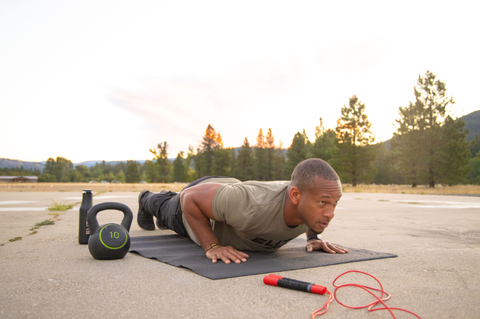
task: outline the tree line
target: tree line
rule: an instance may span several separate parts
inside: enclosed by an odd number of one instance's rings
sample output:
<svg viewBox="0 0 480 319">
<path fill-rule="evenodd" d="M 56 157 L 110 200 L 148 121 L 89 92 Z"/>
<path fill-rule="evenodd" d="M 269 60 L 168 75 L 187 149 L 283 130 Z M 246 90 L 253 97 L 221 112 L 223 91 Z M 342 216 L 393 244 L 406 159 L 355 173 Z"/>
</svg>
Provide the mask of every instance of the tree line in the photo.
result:
<svg viewBox="0 0 480 319">
<path fill-rule="evenodd" d="M 289 147 L 285 150 L 280 143 L 276 145 L 273 133 L 270 127 L 265 134 L 261 128 L 253 145 L 245 138 L 240 148 L 224 148 L 221 135 L 209 123 L 198 147 L 189 146 L 187 153 L 180 151 L 172 162 L 169 158 L 167 141 L 158 144 L 156 148 L 150 149 L 153 158 L 141 164 L 135 161 L 120 162 L 113 164 L 102 162 L 90 167 L 83 165 L 74 166 L 70 160 L 61 157 L 49 158 L 39 180 L 45 182 L 84 182 L 92 180 L 101 181 L 135 182 L 144 181 L 152 183 L 189 182 L 204 176 L 230 176 L 243 180 L 289 180 L 294 167 L 300 162 L 309 158 L 321 158 L 328 162 L 338 173 L 343 183 L 351 183 L 354 187 L 359 183 L 394 184 L 409 184 L 413 187 L 422 184 L 434 187 L 439 183 L 451 185 L 464 183 L 480 185 L 480 133 L 469 143 L 466 138 L 468 131 L 464 131 L 464 121 L 451 117 L 451 110 L 454 103 L 453 98 L 446 95 L 446 85 L 428 70 L 424 76 L 419 75 L 414 91 L 414 100 L 404 107 L 399 107 L 396 123 L 397 129 L 390 141 L 375 144 L 375 136 L 365 110 L 366 106 L 354 94 L 341 109 L 341 114 L 334 129 L 325 129 L 321 117 L 312 142 L 304 130 L 295 134 Z"/>
<path fill-rule="evenodd" d="M 476 137 L 473 142 L 468 142 L 463 120 L 452 118 L 451 111 L 454 103 L 453 98 L 446 95 L 446 84 L 435 77 L 437 76 L 428 70 L 424 76 L 419 75 L 414 91 L 415 100 L 409 102 L 408 106 L 400 107 L 396 121 L 397 129 L 391 140 L 386 143 L 375 143 L 375 137 L 363 104 L 355 94 L 349 100 L 348 104 L 341 108 L 341 115 L 337 122 L 335 129 L 325 129 L 321 117 L 316 128 L 314 141 L 311 142 L 304 130 L 296 133 L 290 146 L 286 151 L 279 145 L 275 145 L 273 133 L 269 128 L 266 135 L 261 128 L 253 146 L 245 139 L 240 149 L 224 148 L 220 134 L 209 124 L 201 142 L 195 153 L 191 145 L 187 154 L 180 152 L 171 165 L 167 160 L 167 142 L 158 145 L 157 150 L 151 150 L 161 168 L 161 181 L 190 181 L 203 176 L 231 176 L 243 180 L 289 180 L 293 170 L 299 162 L 312 157 L 324 159 L 335 169 L 344 183 L 350 183 L 354 186 L 360 183 L 395 184 L 410 184 L 413 188 L 420 184 L 427 184 L 431 188 L 440 183 L 451 185 L 463 183 L 480 184 L 480 136 Z"/>
</svg>

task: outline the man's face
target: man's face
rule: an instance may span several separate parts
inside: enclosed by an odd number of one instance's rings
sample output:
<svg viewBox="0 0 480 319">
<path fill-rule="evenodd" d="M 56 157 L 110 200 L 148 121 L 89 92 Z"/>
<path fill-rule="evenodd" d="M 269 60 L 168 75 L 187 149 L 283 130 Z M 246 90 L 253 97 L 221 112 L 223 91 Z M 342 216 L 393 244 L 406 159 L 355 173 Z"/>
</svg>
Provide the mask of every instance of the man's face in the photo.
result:
<svg viewBox="0 0 480 319">
<path fill-rule="evenodd" d="M 310 229 L 317 233 L 322 233 L 329 224 L 329 222 L 333 219 L 336 206 L 342 195 L 342 189 L 340 181 L 336 181 L 326 180 L 316 177 L 314 187 L 303 191 L 297 206 L 299 217 Z"/>
</svg>

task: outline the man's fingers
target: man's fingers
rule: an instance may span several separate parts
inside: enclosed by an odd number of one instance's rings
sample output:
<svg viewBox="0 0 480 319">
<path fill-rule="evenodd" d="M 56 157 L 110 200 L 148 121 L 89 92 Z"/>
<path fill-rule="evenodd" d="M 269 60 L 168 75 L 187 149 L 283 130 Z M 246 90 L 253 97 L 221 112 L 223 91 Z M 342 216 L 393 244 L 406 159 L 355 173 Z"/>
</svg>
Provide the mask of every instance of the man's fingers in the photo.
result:
<svg viewBox="0 0 480 319">
<path fill-rule="evenodd" d="M 328 242 L 317 240 L 311 240 L 308 244 L 307 242 L 306 248 L 307 252 L 322 250 L 326 252 L 334 254 L 335 253 L 342 253 L 340 254 L 348 253 L 348 249 L 344 248 L 343 247 L 331 244 Z"/>
<path fill-rule="evenodd" d="M 338 246 L 336 246 L 336 251 L 340 253 L 348 253 L 348 249 Z"/>
<path fill-rule="evenodd" d="M 249 255 L 240 251 L 236 251 L 244 258 L 249 258 Z"/>
<path fill-rule="evenodd" d="M 335 254 L 336 252 L 333 246 L 334 245 L 332 245 L 327 242 L 322 242 L 322 249 L 327 252 L 330 253 Z"/>
<path fill-rule="evenodd" d="M 307 252 L 309 252 L 309 253 L 315 250 L 320 250 L 321 248 L 320 244 L 318 243 L 308 243 L 306 247 Z"/>
<path fill-rule="evenodd" d="M 246 262 L 249 255 L 246 254 L 242 252 L 236 250 L 232 247 L 228 246 L 229 247 L 225 247 L 217 246 L 207 253 L 207 257 L 212 259 L 212 263 L 216 263 L 218 259 L 221 259 L 224 263 L 228 264 L 232 261 L 236 263 Z"/>
<path fill-rule="evenodd" d="M 335 245 L 328 243 L 326 243 L 330 251 L 333 251 L 333 253 L 342 253 L 340 254 L 348 253 L 348 249 L 344 248 L 340 246 Z"/>
<path fill-rule="evenodd" d="M 224 256 L 221 258 L 224 263 L 229 264 L 231 262 L 230 259 Z"/>
<path fill-rule="evenodd" d="M 310 244 L 307 244 L 306 247 L 306 251 L 310 253 L 311 251 L 312 253 L 312 248 Z"/>
</svg>

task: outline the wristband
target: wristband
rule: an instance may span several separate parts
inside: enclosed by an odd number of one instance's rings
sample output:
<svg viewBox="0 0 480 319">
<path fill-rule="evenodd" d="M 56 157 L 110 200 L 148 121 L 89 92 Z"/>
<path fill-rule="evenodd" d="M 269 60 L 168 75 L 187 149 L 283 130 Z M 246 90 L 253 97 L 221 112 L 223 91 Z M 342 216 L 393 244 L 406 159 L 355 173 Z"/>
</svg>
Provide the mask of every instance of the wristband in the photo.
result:
<svg viewBox="0 0 480 319">
<path fill-rule="evenodd" d="M 218 245 L 217 243 L 212 243 L 214 244 L 211 244 L 209 248 L 204 251 L 207 252 L 215 247 L 219 246 Z"/>
<path fill-rule="evenodd" d="M 314 234 L 308 236 L 307 238 L 307 242 L 313 239 L 315 239 L 322 240 L 322 239 L 321 235 L 319 238 L 318 236 L 315 232 Z"/>
</svg>

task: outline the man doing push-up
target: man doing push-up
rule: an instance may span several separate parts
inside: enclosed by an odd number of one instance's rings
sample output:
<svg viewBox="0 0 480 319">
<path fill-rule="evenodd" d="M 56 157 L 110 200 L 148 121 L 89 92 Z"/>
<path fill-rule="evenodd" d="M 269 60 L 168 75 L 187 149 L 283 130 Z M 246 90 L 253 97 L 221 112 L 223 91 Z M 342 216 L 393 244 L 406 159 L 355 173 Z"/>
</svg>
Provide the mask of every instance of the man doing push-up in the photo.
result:
<svg viewBox="0 0 480 319">
<path fill-rule="evenodd" d="M 331 253 L 348 253 L 347 249 L 329 243 L 318 237 L 328 226 L 334 215 L 335 208 L 342 195 L 342 187 L 339 177 L 328 163 L 320 159 L 311 158 L 299 163 L 294 170 L 290 181 L 280 181 L 266 182 L 252 181 L 242 182 L 234 178 L 224 177 L 204 177 L 189 184 L 179 193 L 164 191 L 155 194 L 144 189 L 139 196 L 139 209 L 137 219 L 138 225 L 145 230 L 155 230 L 154 216 L 159 228 L 170 229 L 183 236 L 189 238 L 204 249 L 207 257 L 215 263 L 219 259 L 226 263 L 236 263 L 245 262 L 249 256 L 242 251 L 273 251 L 305 232 L 307 236 L 306 252 L 321 250 Z"/>
</svg>

